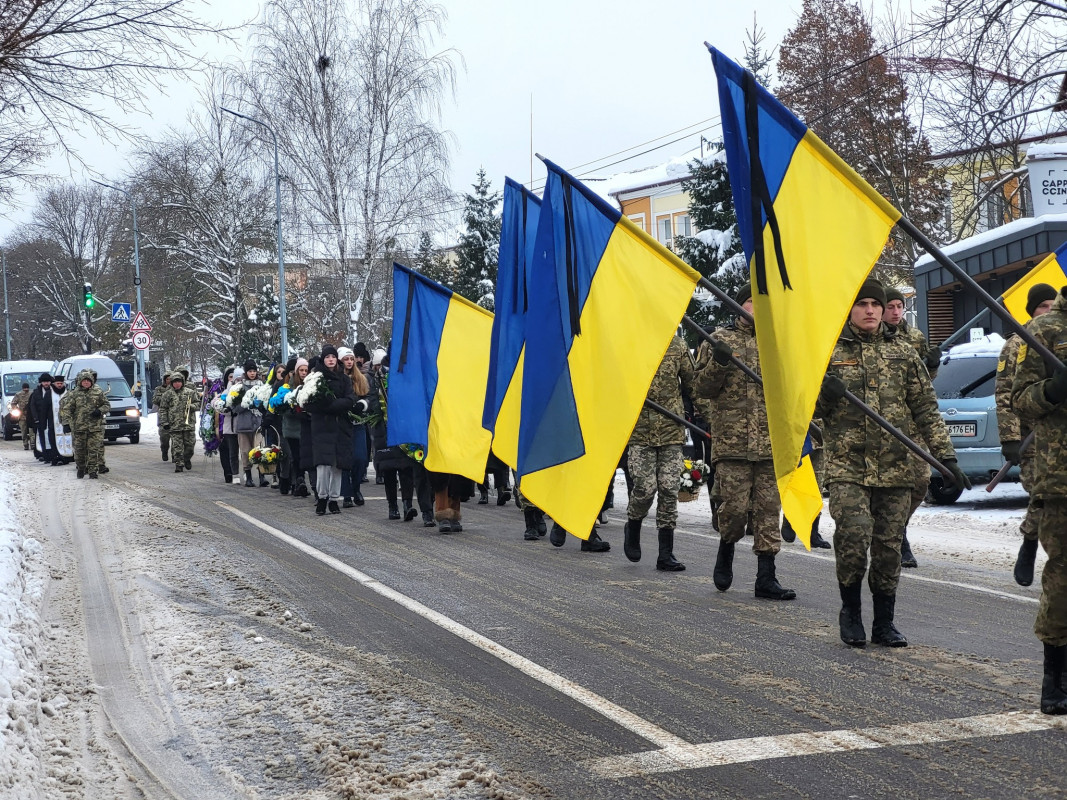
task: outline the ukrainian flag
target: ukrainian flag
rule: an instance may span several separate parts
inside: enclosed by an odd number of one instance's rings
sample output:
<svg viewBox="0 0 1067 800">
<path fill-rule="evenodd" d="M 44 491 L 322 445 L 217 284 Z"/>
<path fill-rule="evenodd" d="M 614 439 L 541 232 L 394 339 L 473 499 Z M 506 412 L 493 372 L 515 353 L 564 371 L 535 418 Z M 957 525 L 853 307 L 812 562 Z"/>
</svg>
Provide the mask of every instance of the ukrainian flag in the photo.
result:
<svg viewBox="0 0 1067 800">
<path fill-rule="evenodd" d="M 589 535 L 655 374 L 693 294 L 699 275 L 586 187 L 553 163 L 545 160 L 548 176 L 536 235 L 528 297 L 517 465 L 524 495 L 567 530 L 583 538 Z"/>
<path fill-rule="evenodd" d="M 1019 281 L 1002 294 L 1001 302 L 1020 324 L 1026 324 L 1032 318 L 1026 309 L 1027 295 L 1032 286 L 1043 283 L 1051 286 L 1058 291 L 1067 284 L 1067 242 L 1055 252 L 1051 254 L 1030 271 Z"/>
<path fill-rule="evenodd" d="M 799 535 L 806 535 L 823 504 L 813 474 L 802 458 L 805 438 L 828 362 L 859 289 L 881 253 L 899 213 L 740 66 L 709 46 L 716 72 L 726 154 L 741 239 L 750 265 L 755 323 L 776 477 L 785 515 Z"/>
<path fill-rule="evenodd" d="M 528 265 L 532 262 L 534 241 L 540 213 L 541 199 L 510 178 L 506 178 L 503 199 L 502 222 L 488 380 L 482 426 L 494 433 L 492 448 L 497 457 L 513 468 L 517 466 L 518 439 L 529 272 Z"/>
<path fill-rule="evenodd" d="M 480 425 L 489 365 L 489 349 L 493 315 L 443 286 L 399 264 L 394 264 L 394 301 L 389 383 L 387 443 L 392 446 L 411 442 L 426 445 L 425 466 L 433 472 L 460 474 L 477 482 L 483 481 L 490 445 L 490 433 Z"/>
</svg>

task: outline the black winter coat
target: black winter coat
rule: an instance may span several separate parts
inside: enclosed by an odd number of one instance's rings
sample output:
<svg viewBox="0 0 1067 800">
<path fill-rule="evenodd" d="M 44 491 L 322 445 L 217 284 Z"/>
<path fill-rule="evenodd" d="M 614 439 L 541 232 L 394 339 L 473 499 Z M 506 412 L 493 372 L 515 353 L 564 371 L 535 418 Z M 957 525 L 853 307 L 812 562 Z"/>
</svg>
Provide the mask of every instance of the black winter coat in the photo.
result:
<svg viewBox="0 0 1067 800">
<path fill-rule="evenodd" d="M 342 372 L 321 368 L 325 382 L 335 397 L 314 404 L 309 410 L 311 421 L 311 443 L 314 466 L 330 466 L 345 470 L 353 468 L 353 425 L 348 415 L 353 409 L 356 400 L 351 379 Z"/>
</svg>

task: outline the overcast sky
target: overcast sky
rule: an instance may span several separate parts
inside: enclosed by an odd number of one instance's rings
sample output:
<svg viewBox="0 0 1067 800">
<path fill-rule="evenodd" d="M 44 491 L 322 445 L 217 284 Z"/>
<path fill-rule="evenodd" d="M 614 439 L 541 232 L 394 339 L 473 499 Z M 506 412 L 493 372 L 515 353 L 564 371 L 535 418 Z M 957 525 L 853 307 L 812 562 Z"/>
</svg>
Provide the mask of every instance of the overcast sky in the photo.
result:
<svg viewBox="0 0 1067 800">
<path fill-rule="evenodd" d="M 509 0 L 447 0 L 448 21 L 441 46 L 457 49 L 466 65 L 459 75 L 455 100 L 447 99 L 442 123 L 455 136 L 451 183 L 456 190 L 466 191 L 483 165 L 496 189 L 502 186 L 505 174 L 525 183 L 530 180 L 530 110 L 533 97 L 533 149 L 576 173 L 611 174 L 657 163 L 699 147 L 701 134 L 716 138 L 718 115 L 712 68 L 703 40 L 740 59 L 754 13 L 770 44 L 776 44 L 797 18 L 801 0 L 755 0 L 749 4 L 707 0 L 541 0 L 532 3 Z M 124 120 L 149 135 L 181 125 L 196 99 L 195 86 L 187 80 L 173 86 L 166 97 L 152 98 L 153 113 Z M 89 140 L 79 148 L 84 159 L 107 179 L 121 181 L 130 147 Z M 261 4 L 250 0 L 206 4 L 208 16 L 233 25 L 256 17 Z M 2 210 L 0 242 L 27 217 L 34 191 L 28 188 Z M 41 169 L 59 178 L 85 180 L 82 165 L 57 156 Z M 234 48 L 213 48 L 219 59 L 239 57 L 245 36 L 239 33 Z M 682 139 L 638 158 L 612 163 L 678 138 Z M 543 177 L 543 170 L 535 163 L 534 178 Z"/>
</svg>

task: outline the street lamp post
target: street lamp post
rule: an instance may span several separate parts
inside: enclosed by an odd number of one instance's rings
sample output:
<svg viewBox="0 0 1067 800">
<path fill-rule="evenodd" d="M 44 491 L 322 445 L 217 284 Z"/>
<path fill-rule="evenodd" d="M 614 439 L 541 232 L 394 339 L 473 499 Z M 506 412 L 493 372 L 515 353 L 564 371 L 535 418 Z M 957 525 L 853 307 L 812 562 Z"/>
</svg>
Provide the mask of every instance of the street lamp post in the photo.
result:
<svg viewBox="0 0 1067 800">
<path fill-rule="evenodd" d="M 281 200 L 278 139 L 276 133 L 272 127 L 258 119 L 235 111 L 220 105 L 221 110 L 232 115 L 261 126 L 270 132 L 273 140 L 276 205 L 276 222 L 277 254 L 279 278 L 279 309 L 281 344 L 281 359 L 283 363 L 289 361 L 288 337 L 287 332 L 286 291 L 281 220 Z"/>
<path fill-rule="evenodd" d="M 142 297 L 139 258 L 139 234 L 137 218 L 137 207 L 135 197 L 128 191 L 116 186 L 98 181 L 92 180 L 96 184 L 122 193 L 130 200 L 132 208 L 132 215 L 134 246 L 134 254 L 136 301 L 137 312 L 142 312 Z M 146 366 L 144 358 L 145 352 L 139 348 L 137 362 L 139 369 L 139 377 L 135 376 L 140 383 L 142 395 L 140 401 L 142 417 L 148 415 L 148 401 L 146 371 Z"/>
<path fill-rule="evenodd" d="M 12 357 L 11 350 L 11 341 L 9 311 L 8 296 L 6 274 L 6 251 L 0 251 L 0 262 L 2 262 L 4 303 L 5 333 L 7 360 L 10 361 Z"/>
</svg>

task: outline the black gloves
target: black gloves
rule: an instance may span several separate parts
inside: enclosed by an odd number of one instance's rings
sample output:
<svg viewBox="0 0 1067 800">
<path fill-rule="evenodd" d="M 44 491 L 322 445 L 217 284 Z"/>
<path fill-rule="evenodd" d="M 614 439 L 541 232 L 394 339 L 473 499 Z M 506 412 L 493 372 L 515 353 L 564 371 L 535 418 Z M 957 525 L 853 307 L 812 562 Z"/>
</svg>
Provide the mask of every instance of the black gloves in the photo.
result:
<svg viewBox="0 0 1067 800">
<path fill-rule="evenodd" d="M 67 434 L 71 433 L 71 427 L 69 424 L 65 424 L 62 426 L 63 430 L 63 434 Z"/>
<path fill-rule="evenodd" d="M 822 383 L 821 394 L 823 401 L 829 404 L 835 403 L 844 397 L 847 390 L 846 385 L 842 379 L 835 375 L 831 374 L 826 374 Z"/>
<path fill-rule="evenodd" d="M 1045 383 L 1044 390 L 1044 394 L 1049 401 L 1055 404 L 1059 404 L 1067 400 L 1067 367 L 1061 365 L 1056 370 L 1051 378 Z"/>
<path fill-rule="evenodd" d="M 351 410 L 353 406 L 351 398 L 335 398 L 330 405 L 330 413 L 337 415 L 341 415 L 346 413 Z"/>
<path fill-rule="evenodd" d="M 165 432 L 169 432 L 170 430 L 170 424 L 166 424 L 162 426 L 162 430 Z"/>
<path fill-rule="evenodd" d="M 1019 464 L 1021 459 L 1020 453 L 1021 447 L 1021 442 L 1017 441 L 1007 441 L 1002 443 L 1002 454 L 1005 461 L 1014 464 Z"/>
<path fill-rule="evenodd" d="M 369 407 L 368 401 L 361 399 L 356 401 L 353 410 L 356 414 L 360 415 L 365 414 Z"/>
<path fill-rule="evenodd" d="M 924 360 L 927 368 L 930 372 L 936 371 L 939 367 L 942 356 L 942 351 L 940 347 L 936 346 L 931 346 Z"/>
<path fill-rule="evenodd" d="M 945 459 L 941 462 L 949 469 L 953 477 L 953 484 L 964 489 L 968 489 L 972 488 L 971 482 L 963 472 L 961 471 L 955 458 Z"/>
<path fill-rule="evenodd" d="M 103 413 L 98 409 L 94 409 L 90 414 L 91 419 L 99 419 L 103 417 Z"/>
<path fill-rule="evenodd" d="M 712 359 L 721 366 L 725 366 L 731 363 L 731 358 L 733 354 L 732 347 L 724 342 L 715 339 L 712 344 Z"/>
</svg>

